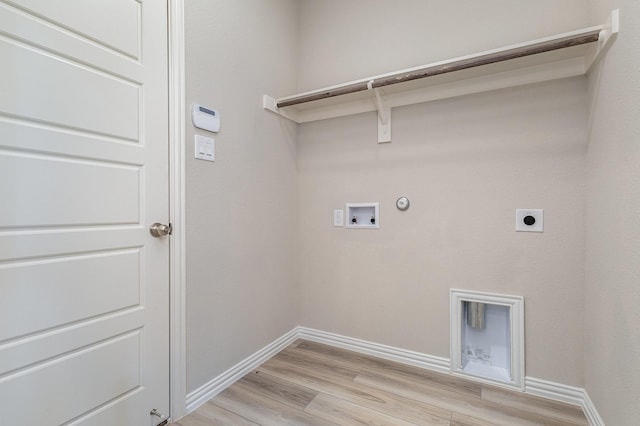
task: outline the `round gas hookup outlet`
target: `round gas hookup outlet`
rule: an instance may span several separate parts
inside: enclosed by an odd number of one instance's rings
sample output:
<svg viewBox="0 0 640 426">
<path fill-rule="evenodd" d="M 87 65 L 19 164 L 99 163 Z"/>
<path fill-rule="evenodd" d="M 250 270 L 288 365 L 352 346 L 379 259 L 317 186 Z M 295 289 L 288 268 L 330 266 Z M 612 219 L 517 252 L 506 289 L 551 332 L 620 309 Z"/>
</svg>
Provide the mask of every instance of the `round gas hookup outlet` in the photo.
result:
<svg viewBox="0 0 640 426">
<path fill-rule="evenodd" d="M 408 198 L 403 196 L 401 197 L 399 197 L 396 201 L 396 206 L 399 210 L 404 211 L 405 211 L 409 208 L 410 204 L 410 202 Z"/>
</svg>

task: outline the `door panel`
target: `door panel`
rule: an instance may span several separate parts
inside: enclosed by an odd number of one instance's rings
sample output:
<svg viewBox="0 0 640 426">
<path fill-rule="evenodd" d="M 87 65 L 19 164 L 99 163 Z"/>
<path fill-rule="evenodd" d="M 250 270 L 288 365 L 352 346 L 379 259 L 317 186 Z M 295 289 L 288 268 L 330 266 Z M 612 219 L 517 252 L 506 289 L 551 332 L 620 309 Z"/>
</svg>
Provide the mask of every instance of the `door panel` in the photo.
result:
<svg viewBox="0 0 640 426">
<path fill-rule="evenodd" d="M 116 51 L 122 52 L 138 60 L 141 37 L 141 21 L 140 17 L 142 5 L 137 0 L 116 0 L 97 2 L 82 0 L 63 0 L 65 2 L 40 0 L 21 0 L 19 1 L 5 1 L 10 5 L 27 11 L 30 16 L 42 20 L 44 24 L 50 23 L 54 26 L 65 29 L 81 37 L 86 38 Z M 113 31 L 116 24 L 117 30 Z"/>
<path fill-rule="evenodd" d="M 85 425 L 148 425 L 159 420 L 148 415 L 152 407 L 168 415 L 169 400 L 168 343 L 169 246 L 167 238 L 153 239 L 147 229 L 152 222 L 168 223 L 168 183 L 167 4 L 163 1 L 107 0 L 22 0 L 18 1 L 0 0 L 0 117 L 0 373 L 0 423 L 25 426 L 46 424 Z"/>
<path fill-rule="evenodd" d="M 13 323 L 11 327 L 3 327 L 0 341 L 26 336 L 91 318 L 139 306 L 141 298 L 140 278 L 142 274 L 141 267 L 141 254 L 139 249 L 128 249 L 92 254 L 59 257 L 32 261 L 8 262 L 0 266 L 0 282 L 2 282 L 3 297 L 12 301 L 0 313 L 0 323 Z M 82 304 L 74 302 L 82 299 Z M 39 298 L 32 298 L 35 293 Z"/>
<path fill-rule="evenodd" d="M 17 152 L 0 152 L 0 170 L 12 177 L 12 184 L 0 187 L 0 199 L 11 200 L 18 205 L 30 204 L 29 210 L 7 209 L 0 210 L 0 223 L 3 228 L 56 226 L 73 226 L 131 224 L 140 223 L 140 201 L 141 173 L 140 166 L 121 165 L 113 163 L 82 160 L 61 156 L 55 156 Z"/>
<path fill-rule="evenodd" d="M 3 96 L 0 100 L 0 110 L 9 111 L 15 115 L 41 122 L 113 136 L 132 141 L 138 141 L 140 136 L 139 119 L 141 89 L 140 84 L 128 81 L 113 73 L 109 73 L 17 41 L 0 39 L 0 58 L 11 58 L 13 65 L 4 71 L 0 86 Z M 71 84 L 74 92 L 69 91 Z M 52 103 L 58 107 L 52 108 Z"/>
<path fill-rule="evenodd" d="M 33 425 L 44 424 L 59 425 L 86 413 L 86 407 L 99 407 L 119 399 L 128 398 L 141 391 L 142 370 L 140 361 L 141 331 L 135 330 L 119 336 L 75 350 L 62 356 L 44 360 L 6 378 L 0 388 L 0 399 L 13 409 L 3 412 L 3 421 L 8 425 Z M 46 414 L 46 423 L 42 423 L 42 411 Z M 34 409 L 33 403 L 37 401 L 38 409 Z M 85 374 L 75 374 L 80 370 Z M 30 398 L 23 398 L 27 393 Z"/>
</svg>

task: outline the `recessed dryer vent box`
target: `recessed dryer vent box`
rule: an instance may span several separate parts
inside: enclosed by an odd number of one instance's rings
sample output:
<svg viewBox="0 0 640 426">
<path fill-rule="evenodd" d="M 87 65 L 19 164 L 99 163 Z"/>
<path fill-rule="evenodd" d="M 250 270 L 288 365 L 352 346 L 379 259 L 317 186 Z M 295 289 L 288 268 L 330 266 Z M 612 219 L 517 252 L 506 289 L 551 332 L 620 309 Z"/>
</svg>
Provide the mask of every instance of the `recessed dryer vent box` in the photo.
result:
<svg viewBox="0 0 640 426">
<path fill-rule="evenodd" d="M 454 375 L 459 375 L 479 381 L 524 390 L 524 374 L 525 368 L 524 353 L 524 298 L 520 296 L 503 295 L 480 292 L 450 289 L 450 314 L 451 370 Z"/>
<path fill-rule="evenodd" d="M 379 203 L 346 203 L 346 215 L 345 219 L 347 228 L 375 229 L 379 228 Z"/>
</svg>

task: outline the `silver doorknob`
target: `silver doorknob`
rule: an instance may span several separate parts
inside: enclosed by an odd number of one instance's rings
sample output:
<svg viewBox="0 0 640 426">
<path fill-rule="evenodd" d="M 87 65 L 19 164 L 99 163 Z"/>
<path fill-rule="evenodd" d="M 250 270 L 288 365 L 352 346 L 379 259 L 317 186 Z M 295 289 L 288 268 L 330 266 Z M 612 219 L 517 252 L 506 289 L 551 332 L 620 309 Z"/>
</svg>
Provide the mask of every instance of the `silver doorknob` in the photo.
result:
<svg viewBox="0 0 640 426">
<path fill-rule="evenodd" d="M 172 233 L 172 227 L 170 223 L 168 224 L 155 223 L 150 226 L 150 234 L 154 237 L 161 237 L 169 235 Z"/>
</svg>

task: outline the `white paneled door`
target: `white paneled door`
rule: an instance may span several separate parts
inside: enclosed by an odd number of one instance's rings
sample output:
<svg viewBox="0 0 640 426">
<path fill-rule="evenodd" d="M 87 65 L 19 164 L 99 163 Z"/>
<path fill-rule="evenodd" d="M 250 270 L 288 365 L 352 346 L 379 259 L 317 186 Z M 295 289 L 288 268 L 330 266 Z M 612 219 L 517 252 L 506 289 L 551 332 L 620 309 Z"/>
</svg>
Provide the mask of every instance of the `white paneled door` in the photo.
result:
<svg viewBox="0 0 640 426">
<path fill-rule="evenodd" d="M 159 424 L 161 419 L 149 414 L 153 408 L 166 415 L 169 409 L 169 237 L 152 238 L 148 229 L 153 222 L 168 223 L 168 147 L 167 0 L 0 0 L 0 424 L 13 426 L 68 425 L 146 426 Z"/>
</svg>

